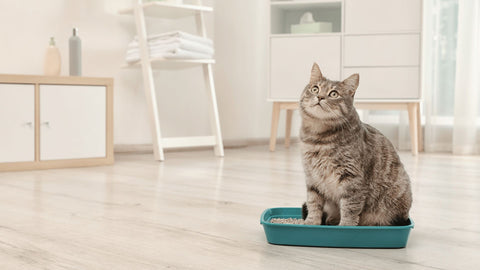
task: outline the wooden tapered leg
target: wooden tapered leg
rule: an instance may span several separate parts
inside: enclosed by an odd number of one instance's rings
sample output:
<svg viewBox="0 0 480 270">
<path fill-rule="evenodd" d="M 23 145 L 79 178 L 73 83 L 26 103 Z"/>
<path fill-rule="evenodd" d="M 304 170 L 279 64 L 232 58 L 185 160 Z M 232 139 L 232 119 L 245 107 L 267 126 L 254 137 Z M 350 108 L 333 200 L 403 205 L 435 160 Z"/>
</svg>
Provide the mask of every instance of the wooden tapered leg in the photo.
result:
<svg viewBox="0 0 480 270">
<path fill-rule="evenodd" d="M 417 119 L 418 145 L 418 151 L 420 152 L 424 151 L 423 134 L 422 126 L 421 123 L 420 104 L 421 103 L 416 103 L 416 113 Z"/>
<path fill-rule="evenodd" d="M 413 155 L 417 155 L 418 153 L 418 142 L 419 138 L 418 133 L 418 126 L 417 122 L 418 118 L 417 113 L 417 109 L 418 103 L 408 103 L 409 126 L 410 130 L 411 148 L 411 150 Z"/>
<path fill-rule="evenodd" d="M 275 151 L 276 140 L 277 134 L 278 126 L 280 111 L 280 104 L 279 102 L 275 102 L 273 103 L 272 118 L 271 128 L 270 147 L 270 151 Z"/>
<path fill-rule="evenodd" d="M 290 145 L 291 130 L 292 120 L 293 110 L 289 109 L 287 109 L 286 112 L 286 125 L 285 142 L 285 146 L 287 149 Z"/>
</svg>

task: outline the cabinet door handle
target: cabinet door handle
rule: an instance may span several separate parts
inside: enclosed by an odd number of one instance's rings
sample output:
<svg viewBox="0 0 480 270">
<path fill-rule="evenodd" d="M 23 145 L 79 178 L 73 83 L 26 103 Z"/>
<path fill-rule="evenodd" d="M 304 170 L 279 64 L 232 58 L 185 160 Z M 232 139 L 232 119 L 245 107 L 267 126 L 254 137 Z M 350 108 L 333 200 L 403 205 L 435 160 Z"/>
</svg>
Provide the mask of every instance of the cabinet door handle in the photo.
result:
<svg viewBox="0 0 480 270">
<path fill-rule="evenodd" d="M 41 125 L 46 127 L 50 128 L 50 124 L 49 121 L 45 121 L 44 123 L 43 121 Z"/>
<path fill-rule="evenodd" d="M 32 128 L 33 126 L 33 122 L 27 122 L 26 121 L 25 126 Z"/>
</svg>

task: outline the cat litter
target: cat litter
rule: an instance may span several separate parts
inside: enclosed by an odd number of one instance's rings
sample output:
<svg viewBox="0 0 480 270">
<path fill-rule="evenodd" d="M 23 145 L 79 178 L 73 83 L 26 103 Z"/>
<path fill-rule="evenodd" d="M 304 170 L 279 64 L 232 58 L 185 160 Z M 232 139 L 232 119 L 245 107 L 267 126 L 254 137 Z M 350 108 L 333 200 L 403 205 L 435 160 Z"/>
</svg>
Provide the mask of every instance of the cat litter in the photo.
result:
<svg viewBox="0 0 480 270">
<path fill-rule="evenodd" d="M 283 245 L 306 246 L 329 247 L 360 248 L 404 248 L 407 244 L 410 231 L 414 226 L 413 220 L 409 219 L 409 225 L 401 226 L 336 226 L 314 225 L 304 225 L 301 208 L 269 208 L 264 211 L 261 216 L 260 223 L 263 225 L 267 240 L 271 244 Z"/>
<path fill-rule="evenodd" d="M 269 220 L 271 223 L 284 224 L 297 224 L 304 225 L 305 223 L 303 219 L 291 218 L 272 218 Z"/>
</svg>

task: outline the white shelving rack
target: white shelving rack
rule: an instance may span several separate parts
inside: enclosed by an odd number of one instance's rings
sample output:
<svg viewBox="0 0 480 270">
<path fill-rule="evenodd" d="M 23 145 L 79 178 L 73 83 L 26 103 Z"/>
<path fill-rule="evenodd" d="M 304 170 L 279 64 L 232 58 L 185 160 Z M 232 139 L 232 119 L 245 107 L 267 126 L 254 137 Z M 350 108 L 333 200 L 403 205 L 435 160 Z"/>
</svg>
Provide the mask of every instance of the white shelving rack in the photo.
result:
<svg viewBox="0 0 480 270">
<path fill-rule="evenodd" d="M 196 16 L 197 34 L 203 37 L 207 37 L 204 17 L 206 12 L 210 13 L 213 12 L 213 7 L 203 6 L 201 0 L 197 0 L 195 4 L 178 4 L 166 2 L 147 2 L 145 3 L 141 0 L 135 0 L 134 8 L 124 9 L 119 11 L 120 14 L 130 14 L 134 15 L 139 42 L 140 54 L 140 60 L 134 63 L 128 64 L 124 66 L 125 68 L 132 67 L 142 67 L 142 72 L 146 97 L 153 141 L 154 159 L 161 161 L 165 159 L 163 149 L 169 148 L 213 146 L 216 156 L 224 156 L 223 144 L 216 98 L 212 66 L 215 62 L 215 59 L 178 59 L 150 58 L 148 49 L 146 19 L 147 16 L 172 19 L 189 16 Z M 202 65 L 204 77 L 207 88 L 207 94 L 209 102 L 209 113 L 212 132 L 212 136 L 180 137 L 162 138 L 161 133 L 158 107 L 157 103 L 155 85 L 153 77 L 153 68 L 168 65 L 176 66 L 181 65 Z"/>
</svg>

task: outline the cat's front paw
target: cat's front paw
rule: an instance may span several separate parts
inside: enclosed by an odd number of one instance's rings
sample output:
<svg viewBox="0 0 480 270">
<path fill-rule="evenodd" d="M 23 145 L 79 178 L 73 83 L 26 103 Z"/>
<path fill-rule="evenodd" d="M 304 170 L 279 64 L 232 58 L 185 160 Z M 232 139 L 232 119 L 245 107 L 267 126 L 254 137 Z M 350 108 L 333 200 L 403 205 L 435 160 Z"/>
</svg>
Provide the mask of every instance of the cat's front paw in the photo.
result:
<svg viewBox="0 0 480 270">
<path fill-rule="evenodd" d="M 345 220 L 347 221 L 341 220 L 339 224 L 337 225 L 342 226 L 357 226 L 358 224 L 358 220 L 357 222 L 352 220 Z"/>
<path fill-rule="evenodd" d="M 319 217 L 311 217 L 309 215 L 305 221 L 305 225 L 321 225 L 321 218 Z"/>
</svg>

